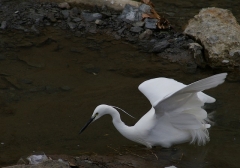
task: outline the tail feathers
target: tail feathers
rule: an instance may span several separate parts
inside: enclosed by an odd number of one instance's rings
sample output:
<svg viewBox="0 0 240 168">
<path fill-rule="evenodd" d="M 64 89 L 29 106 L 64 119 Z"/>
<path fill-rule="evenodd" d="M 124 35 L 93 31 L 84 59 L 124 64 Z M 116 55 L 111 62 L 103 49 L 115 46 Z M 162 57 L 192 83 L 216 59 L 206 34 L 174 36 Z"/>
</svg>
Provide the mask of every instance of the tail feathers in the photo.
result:
<svg viewBox="0 0 240 168">
<path fill-rule="evenodd" d="M 209 141 L 210 141 L 209 133 L 207 129 L 211 127 L 214 123 L 214 122 L 210 120 L 213 118 L 213 114 L 214 112 L 207 114 L 207 118 L 204 119 L 200 121 L 202 124 L 202 128 L 198 129 L 194 129 L 190 130 L 191 135 L 192 139 L 190 143 L 193 144 L 197 143 L 199 146 L 204 145 Z"/>
<path fill-rule="evenodd" d="M 184 111 L 184 113 L 181 113 L 175 116 L 170 117 L 170 121 L 174 127 L 183 130 L 187 130 L 190 132 L 191 136 L 191 142 L 189 143 L 197 143 L 199 146 L 204 145 L 210 140 L 209 135 L 209 133 L 207 129 L 211 127 L 210 123 L 212 123 L 212 122 L 209 118 L 207 112 L 206 114 L 205 110 L 197 108 L 198 109 L 191 109 L 194 111 Z"/>
<path fill-rule="evenodd" d="M 209 134 L 208 130 L 203 128 L 204 129 L 190 130 L 190 131 L 192 139 L 190 143 L 190 144 L 194 144 L 196 143 L 200 146 L 204 145 L 210 140 L 209 135 Z"/>
</svg>

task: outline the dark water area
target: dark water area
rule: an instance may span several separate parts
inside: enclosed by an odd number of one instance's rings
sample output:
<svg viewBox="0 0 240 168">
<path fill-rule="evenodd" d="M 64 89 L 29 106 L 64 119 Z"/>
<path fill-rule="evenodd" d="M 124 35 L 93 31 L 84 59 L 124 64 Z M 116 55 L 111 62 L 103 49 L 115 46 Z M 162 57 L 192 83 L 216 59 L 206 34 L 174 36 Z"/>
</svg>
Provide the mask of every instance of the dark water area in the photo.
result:
<svg viewBox="0 0 240 168">
<path fill-rule="evenodd" d="M 237 21 L 240 22 L 240 11 L 239 9 L 240 1 L 226 0 L 208 0 L 210 1 L 205 0 L 201 1 L 187 0 L 182 1 L 170 0 L 160 0 L 162 1 L 156 0 L 152 0 L 153 4 L 154 4 L 157 11 L 169 20 L 175 29 L 180 31 L 184 29 L 189 19 L 194 18 L 192 17 L 199 13 L 199 11 L 203 8 L 212 7 L 216 7 L 230 10 L 236 18 Z"/>
<path fill-rule="evenodd" d="M 137 46 L 105 35 L 95 34 L 82 37 L 76 37 L 70 31 L 49 27 L 44 29 L 40 35 L 25 34 L 19 31 L 0 32 L 1 41 L 0 56 L 0 158 L 0 166 L 15 164 L 19 158 L 27 156 L 36 151 L 42 151 L 47 154 L 64 154 L 76 156 L 83 155 L 118 155 L 116 149 L 122 153 L 127 152 L 143 156 L 152 152 L 146 150 L 144 146 L 139 145 L 126 139 L 119 134 L 112 124 L 110 116 L 106 116 L 95 122 L 81 135 L 78 134 L 81 128 L 90 117 L 96 106 L 100 104 L 108 104 L 118 106 L 137 118 L 133 119 L 121 112 L 122 120 L 128 125 L 134 125 L 138 119 L 150 109 L 150 103 L 137 88 L 139 84 L 146 80 L 157 77 L 168 77 L 187 84 L 214 74 L 211 69 L 199 69 L 195 74 L 188 74 L 184 73 L 183 67 L 179 65 L 160 58 L 153 54 L 140 52 Z M 211 141 L 204 146 L 184 144 L 175 146 L 168 150 L 159 148 L 152 149 L 158 158 L 151 154 L 146 163 L 166 163 L 180 167 L 188 168 L 223 167 L 240 167 L 240 162 L 239 158 L 240 152 L 240 86 L 239 82 L 232 83 L 227 81 L 219 87 L 204 92 L 217 99 L 215 104 L 207 107 L 208 111 L 215 111 L 214 117 L 215 125 L 209 130 Z M 166 1 L 157 2 L 153 1 L 157 10 L 167 14 L 171 23 L 181 27 L 203 7 L 214 6 L 230 9 L 239 20 L 240 16 L 237 10 L 238 1 L 202 1 L 197 3 L 193 1 Z"/>
<path fill-rule="evenodd" d="M 43 34 L 38 37 L 32 36 L 26 36 L 21 33 L 2 34 L 0 38 L 8 42 L 8 44 L 21 45 L 19 49 L 7 49 L 2 53 L 7 57 L 0 61 L 1 83 L 1 120 L 0 124 L 1 130 L 0 160 L 1 164 L 8 164 L 15 163 L 21 157 L 30 154 L 34 151 L 43 151 L 47 154 L 59 154 L 78 155 L 95 153 L 100 154 L 116 153 L 112 148 L 120 150 L 126 148 L 139 153 L 145 153 L 144 147 L 137 145 L 121 136 L 113 126 L 109 116 L 104 117 L 92 124 L 82 135 L 77 135 L 80 129 L 90 117 L 95 107 L 100 104 L 107 104 L 119 106 L 137 118 L 136 121 L 121 113 L 123 121 L 129 125 L 133 125 L 150 107 L 148 100 L 138 91 L 137 86 L 142 82 L 148 79 L 162 76 L 176 79 L 187 84 L 213 74 L 210 70 L 202 70 L 195 74 L 185 74 L 177 64 L 170 64 L 163 60 L 154 61 L 155 55 L 138 52 L 135 46 L 121 41 L 117 41 L 107 36 L 93 35 L 82 38 L 75 37 L 64 31 L 50 28 L 45 30 Z M 236 167 L 240 164 L 238 159 L 240 143 L 239 92 L 239 83 L 226 83 L 206 92 L 217 99 L 215 119 L 216 123 L 210 130 L 211 141 L 204 147 L 186 144 L 176 146 L 177 154 L 183 154 L 184 158 L 178 163 L 184 167 L 192 167 L 197 165 L 222 167 Z M 154 152 L 165 159 L 169 159 L 170 155 L 157 147 Z M 29 46 L 30 41 L 35 46 Z"/>
</svg>

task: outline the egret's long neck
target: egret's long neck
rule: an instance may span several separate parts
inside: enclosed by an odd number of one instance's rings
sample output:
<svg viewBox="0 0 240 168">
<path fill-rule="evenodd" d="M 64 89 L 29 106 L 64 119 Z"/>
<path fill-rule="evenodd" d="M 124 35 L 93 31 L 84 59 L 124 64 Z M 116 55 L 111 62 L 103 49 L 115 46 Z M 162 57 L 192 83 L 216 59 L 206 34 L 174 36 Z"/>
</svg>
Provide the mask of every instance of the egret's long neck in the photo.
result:
<svg viewBox="0 0 240 168">
<path fill-rule="evenodd" d="M 129 138 L 132 136 L 128 136 L 132 134 L 132 127 L 130 127 L 124 124 L 126 123 L 122 122 L 120 115 L 118 111 L 112 107 L 109 108 L 109 113 L 112 117 L 112 121 L 115 127 L 121 134 L 127 138 L 131 139 Z"/>
</svg>

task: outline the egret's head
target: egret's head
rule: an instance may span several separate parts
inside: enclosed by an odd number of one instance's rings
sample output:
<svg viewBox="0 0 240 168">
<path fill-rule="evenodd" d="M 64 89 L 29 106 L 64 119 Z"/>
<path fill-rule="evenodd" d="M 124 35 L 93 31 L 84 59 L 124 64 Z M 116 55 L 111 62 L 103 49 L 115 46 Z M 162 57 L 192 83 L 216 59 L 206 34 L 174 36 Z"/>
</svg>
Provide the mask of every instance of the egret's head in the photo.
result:
<svg viewBox="0 0 240 168">
<path fill-rule="evenodd" d="M 106 105 L 100 105 L 96 107 L 93 113 L 91 118 L 95 118 L 92 120 L 95 121 L 104 115 L 110 113 L 108 111 L 111 109 L 113 109 L 113 107 Z"/>
<path fill-rule="evenodd" d="M 88 126 L 89 125 L 93 122 L 100 118 L 101 117 L 106 114 L 109 114 L 109 112 L 112 108 L 113 110 L 113 107 L 106 105 L 100 105 L 96 107 L 90 119 L 82 129 L 81 128 L 80 135 Z"/>
</svg>

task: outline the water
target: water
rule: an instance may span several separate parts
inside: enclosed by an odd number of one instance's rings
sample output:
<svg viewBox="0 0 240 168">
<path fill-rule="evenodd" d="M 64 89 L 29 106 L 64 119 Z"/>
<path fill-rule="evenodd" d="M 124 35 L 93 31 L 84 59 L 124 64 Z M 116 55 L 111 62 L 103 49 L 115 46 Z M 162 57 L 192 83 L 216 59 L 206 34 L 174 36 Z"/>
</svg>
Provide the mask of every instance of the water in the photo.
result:
<svg viewBox="0 0 240 168">
<path fill-rule="evenodd" d="M 19 158 L 30 154 L 34 151 L 43 151 L 47 154 L 58 154 L 79 155 L 96 153 L 101 154 L 117 153 L 111 148 L 122 150 L 128 149 L 142 156 L 146 151 L 141 147 L 121 136 L 114 127 L 109 116 L 104 117 L 91 125 L 81 136 L 77 134 L 88 119 L 96 106 L 103 103 L 118 106 L 122 108 L 137 118 L 136 121 L 121 113 L 122 119 L 127 125 L 132 125 L 151 107 L 148 101 L 138 90 L 137 86 L 142 82 L 148 79 L 162 76 L 172 78 L 187 84 L 214 74 L 209 70 L 201 70 L 196 74 L 185 74 L 177 64 L 170 64 L 163 60 L 157 60 L 155 55 L 139 52 L 136 46 L 121 41 L 117 41 L 108 36 L 94 35 L 83 38 L 73 36 L 71 33 L 52 28 L 46 28 L 40 36 L 28 35 L 18 32 L 12 32 L 1 34 L 1 53 L 4 57 L 0 61 L 0 144 L 0 165 L 7 165 L 16 163 Z M 215 126 L 210 129 L 211 141 L 204 147 L 185 144 L 175 146 L 175 152 L 163 150 L 159 148 L 153 149 L 160 160 L 165 160 L 180 167 L 239 167 L 240 143 L 240 107 L 239 100 L 240 96 L 239 83 L 233 83 L 225 82 L 223 85 L 205 92 L 216 98 Z M 215 6 L 231 9 L 238 19 L 237 1 L 202 1 L 198 3 L 191 1 L 174 2 L 169 1 L 154 2 L 156 8 L 164 13 L 169 13 L 173 16 L 168 18 L 173 22 L 177 20 L 176 25 L 184 25 L 189 18 L 196 14 L 201 7 L 217 5 Z M 151 156 L 150 162 L 160 162 Z"/>
</svg>

